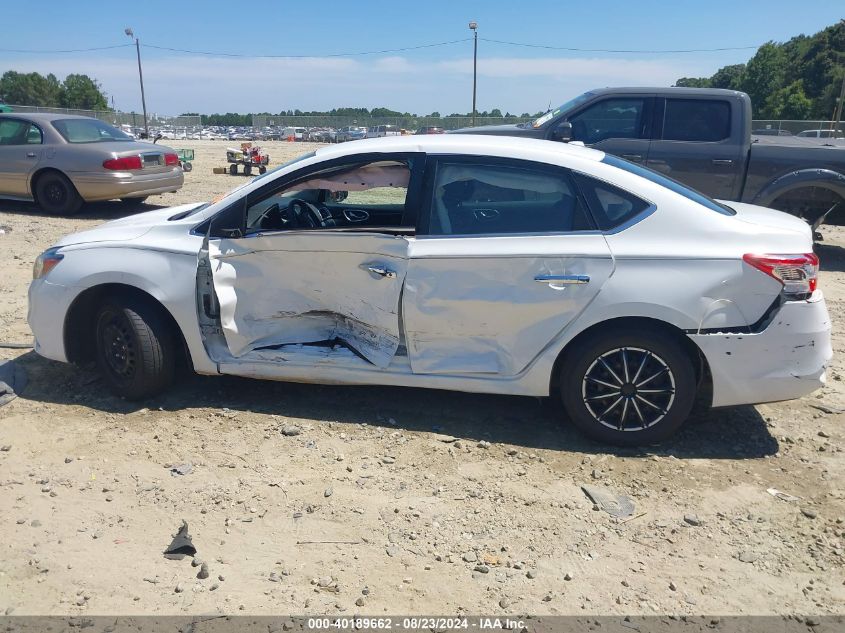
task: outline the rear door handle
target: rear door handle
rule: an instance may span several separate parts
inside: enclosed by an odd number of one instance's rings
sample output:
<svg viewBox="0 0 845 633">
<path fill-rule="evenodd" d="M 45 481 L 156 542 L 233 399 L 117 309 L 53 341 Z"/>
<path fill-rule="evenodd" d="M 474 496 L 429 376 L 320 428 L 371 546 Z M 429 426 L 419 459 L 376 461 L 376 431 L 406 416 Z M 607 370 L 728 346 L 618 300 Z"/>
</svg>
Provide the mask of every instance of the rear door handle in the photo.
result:
<svg viewBox="0 0 845 633">
<path fill-rule="evenodd" d="M 586 275 L 539 275 L 534 278 L 535 282 L 544 283 L 551 285 L 572 284 L 580 285 L 589 283 L 590 277 Z"/>
<path fill-rule="evenodd" d="M 715 166 L 729 166 L 733 164 L 733 160 L 731 159 L 712 159 L 711 163 Z"/>
<path fill-rule="evenodd" d="M 29 158 L 36 158 L 36 156 L 37 156 L 35 152 L 29 152 L 25 155 Z"/>
<path fill-rule="evenodd" d="M 634 162 L 642 162 L 643 158 L 643 156 L 639 154 L 622 154 L 621 157 L 627 160 Z"/>
<path fill-rule="evenodd" d="M 359 267 L 374 275 L 379 276 L 383 278 L 387 278 L 391 279 L 396 278 L 397 274 L 395 271 L 391 270 L 380 264 L 363 264 Z"/>
</svg>

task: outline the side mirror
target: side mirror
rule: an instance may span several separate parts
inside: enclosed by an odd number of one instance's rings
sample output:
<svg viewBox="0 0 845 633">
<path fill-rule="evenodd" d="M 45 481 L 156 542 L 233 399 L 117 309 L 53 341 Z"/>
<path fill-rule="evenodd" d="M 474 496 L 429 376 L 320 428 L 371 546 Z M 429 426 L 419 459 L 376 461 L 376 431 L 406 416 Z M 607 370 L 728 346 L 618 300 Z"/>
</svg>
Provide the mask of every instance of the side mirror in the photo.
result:
<svg viewBox="0 0 845 633">
<path fill-rule="evenodd" d="M 553 140 L 564 142 L 569 142 L 572 138 L 572 125 L 569 121 L 564 121 L 557 126 L 553 132 Z"/>
</svg>

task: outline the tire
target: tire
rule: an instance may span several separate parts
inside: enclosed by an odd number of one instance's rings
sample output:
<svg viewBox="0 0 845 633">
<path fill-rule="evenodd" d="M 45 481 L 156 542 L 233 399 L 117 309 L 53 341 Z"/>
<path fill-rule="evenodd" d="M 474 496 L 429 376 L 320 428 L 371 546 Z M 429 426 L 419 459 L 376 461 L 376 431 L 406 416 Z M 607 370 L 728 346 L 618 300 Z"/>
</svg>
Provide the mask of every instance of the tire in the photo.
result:
<svg viewBox="0 0 845 633">
<path fill-rule="evenodd" d="M 647 445 L 663 441 L 675 433 L 691 412 L 696 396 L 697 382 L 693 363 L 679 339 L 655 329 L 630 329 L 599 333 L 577 343 L 573 349 L 567 351 L 561 370 L 559 388 L 564 407 L 572 423 L 585 435 L 599 442 L 623 446 Z"/>
<path fill-rule="evenodd" d="M 258 170 L 260 175 L 266 173 L 267 170 L 266 166 L 262 166 L 264 165 L 260 166 Z"/>
<path fill-rule="evenodd" d="M 95 321 L 95 336 L 97 365 L 113 393 L 129 400 L 139 400 L 156 395 L 171 385 L 175 374 L 176 360 L 175 356 L 176 342 L 173 332 L 159 309 L 148 301 L 134 297 L 117 297 L 108 301 L 98 310 Z"/>
<path fill-rule="evenodd" d="M 143 196 L 139 197 L 135 197 L 121 198 L 120 201 L 125 204 L 129 205 L 133 205 L 142 204 L 147 200 L 148 196 Z"/>
<path fill-rule="evenodd" d="M 229 166 L 229 174 L 233 176 L 237 175 L 237 165 L 238 164 L 234 163 Z"/>
<path fill-rule="evenodd" d="M 78 193 L 76 189 L 69 179 L 61 173 L 50 171 L 40 176 L 35 184 L 35 197 L 39 206 L 49 214 L 74 215 L 79 211 L 84 201 Z"/>
<path fill-rule="evenodd" d="M 245 165 L 244 163 L 244 175 L 249 176 L 251 175 L 252 171 L 252 166 L 250 163 L 246 163 Z"/>
<path fill-rule="evenodd" d="M 183 162 L 181 166 L 182 166 L 183 172 L 187 173 L 192 171 L 192 163 L 190 162 Z"/>
</svg>

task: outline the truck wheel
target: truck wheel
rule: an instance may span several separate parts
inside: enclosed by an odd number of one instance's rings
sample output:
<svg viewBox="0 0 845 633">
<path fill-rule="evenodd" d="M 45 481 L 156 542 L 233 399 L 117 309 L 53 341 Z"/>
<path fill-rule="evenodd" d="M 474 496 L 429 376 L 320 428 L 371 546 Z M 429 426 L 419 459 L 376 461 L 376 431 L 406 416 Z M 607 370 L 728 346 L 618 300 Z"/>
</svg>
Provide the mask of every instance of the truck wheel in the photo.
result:
<svg viewBox="0 0 845 633">
<path fill-rule="evenodd" d="M 248 163 L 247 162 L 244 166 L 244 173 L 246 176 L 250 176 L 252 172 L 252 165 Z"/>
<path fill-rule="evenodd" d="M 675 433 L 690 413 L 696 397 L 695 372 L 691 360 L 677 340 L 658 330 L 632 328 L 598 333 L 577 343 L 573 349 L 567 351 L 562 367 L 559 386 L 564 406 L 572 423 L 587 436 L 600 442 L 625 446 L 645 445 L 663 441 Z"/>
<path fill-rule="evenodd" d="M 263 174 L 266 173 L 267 169 L 265 165 L 264 167 L 263 165 L 259 167 L 259 174 Z"/>
<path fill-rule="evenodd" d="M 234 163 L 229 166 L 229 174 L 233 176 L 237 175 L 237 164 Z"/>
<path fill-rule="evenodd" d="M 79 211 L 84 201 L 78 193 L 76 189 L 69 179 L 61 173 L 50 171 L 40 176 L 35 184 L 35 200 L 44 211 L 53 214 L 74 215 Z"/>
<path fill-rule="evenodd" d="M 98 311 L 95 322 L 96 357 L 99 368 L 110 388 L 115 394 L 129 400 L 138 400 L 158 394 L 172 383 L 175 370 L 175 356 L 176 342 L 170 327 L 159 310 L 148 301 L 134 297 L 129 296 L 111 298 Z"/>
</svg>

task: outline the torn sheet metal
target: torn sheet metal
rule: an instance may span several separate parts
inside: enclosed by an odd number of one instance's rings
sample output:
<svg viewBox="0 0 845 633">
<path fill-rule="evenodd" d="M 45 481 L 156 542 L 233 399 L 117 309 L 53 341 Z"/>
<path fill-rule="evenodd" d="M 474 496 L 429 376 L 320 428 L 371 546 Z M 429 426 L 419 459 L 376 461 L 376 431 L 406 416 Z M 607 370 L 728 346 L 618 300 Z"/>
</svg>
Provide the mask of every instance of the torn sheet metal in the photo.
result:
<svg viewBox="0 0 845 633">
<path fill-rule="evenodd" d="M 219 301 L 221 326 L 232 357 L 241 357 L 253 350 L 291 344 L 341 340 L 378 367 L 387 367 L 399 346 L 399 300 L 407 268 L 407 241 L 402 237 L 370 234 L 289 232 L 234 240 L 214 240 L 208 245 L 215 290 Z M 375 274 L 369 268 L 382 270 L 390 274 Z M 261 355 L 266 358 L 273 350 L 264 349 Z"/>
<path fill-rule="evenodd" d="M 21 365 L 13 360 L 0 361 L 0 406 L 6 405 L 19 395 L 25 387 L 27 382 L 27 374 Z"/>
</svg>

